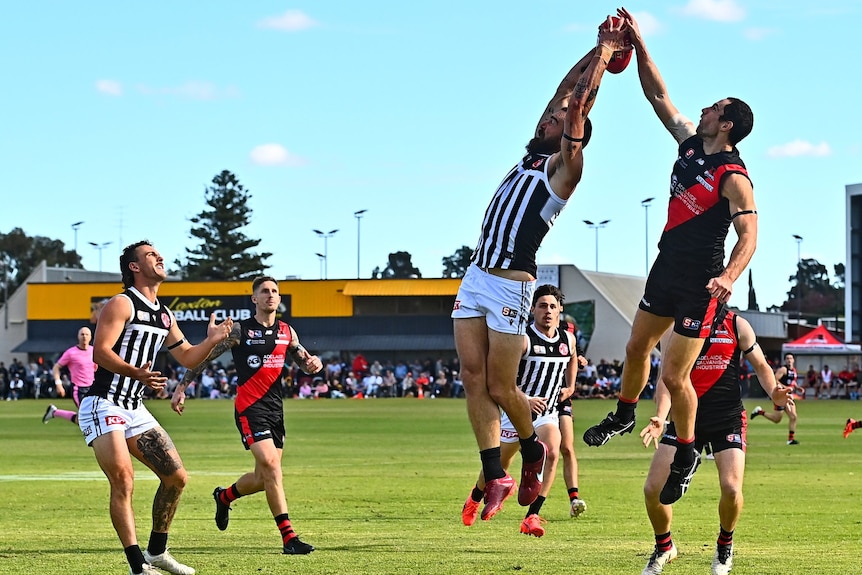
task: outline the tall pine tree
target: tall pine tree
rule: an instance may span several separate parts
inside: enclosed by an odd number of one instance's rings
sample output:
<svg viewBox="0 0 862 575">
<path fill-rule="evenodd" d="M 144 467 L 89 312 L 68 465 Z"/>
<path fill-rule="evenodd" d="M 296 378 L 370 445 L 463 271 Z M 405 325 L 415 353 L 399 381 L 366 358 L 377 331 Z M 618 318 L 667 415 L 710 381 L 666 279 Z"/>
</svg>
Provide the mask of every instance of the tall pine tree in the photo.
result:
<svg viewBox="0 0 862 575">
<path fill-rule="evenodd" d="M 186 262 L 175 261 L 183 278 L 191 280 L 239 280 L 250 279 L 261 274 L 270 267 L 263 261 L 273 254 L 266 252 L 259 254 L 248 251 L 259 245 L 261 240 L 250 239 L 240 230 L 250 222 L 252 210 L 249 205 L 250 195 L 232 172 L 225 170 L 213 178 L 212 185 L 206 189 L 205 196 L 206 203 L 209 207 L 190 220 L 194 224 L 189 235 L 201 241 L 195 249 L 186 248 Z"/>
</svg>

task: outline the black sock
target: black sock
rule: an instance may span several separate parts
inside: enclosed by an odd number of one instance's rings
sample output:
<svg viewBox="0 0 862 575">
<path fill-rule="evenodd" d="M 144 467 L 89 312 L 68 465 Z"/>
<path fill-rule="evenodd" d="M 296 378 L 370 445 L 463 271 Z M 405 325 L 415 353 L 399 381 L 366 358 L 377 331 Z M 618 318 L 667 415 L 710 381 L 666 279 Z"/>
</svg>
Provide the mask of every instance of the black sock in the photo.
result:
<svg viewBox="0 0 862 575">
<path fill-rule="evenodd" d="M 568 489 L 568 493 L 570 500 L 579 498 L 579 492 L 578 487 L 573 487 Z"/>
<path fill-rule="evenodd" d="M 145 561 L 140 546 L 136 544 L 125 548 L 124 551 L 127 557 L 127 561 L 130 566 L 132 573 L 142 573 Z"/>
<path fill-rule="evenodd" d="M 539 513 L 544 502 L 546 498 L 543 496 L 539 495 L 534 502 L 530 505 L 528 510 L 526 516 Z"/>
<path fill-rule="evenodd" d="M 474 502 L 478 502 L 482 501 L 484 495 L 484 491 L 480 489 L 475 485 L 471 492 L 471 498 Z"/>
<path fill-rule="evenodd" d="M 678 446 L 673 461 L 677 466 L 688 467 L 693 464 L 695 457 L 695 452 L 692 443 L 684 443 L 678 442 Z"/>
<path fill-rule="evenodd" d="M 501 451 L 500 446 L 479 451 L 482 465 L 483 474 L 486 482 L 504 477 L 506 474 L 502 467 L 501 460 Z"/>
<path fill-rule="evenodd" d="M 152 555 L 161 555 L 166 549 L 168 533 L 163 533 L 151 531 L 149 541 L 147 548 L 148 552 Z"/>
<path fill-rule="evenodd" d="M 628 421 L 634 419 L 637 402 L 626 402 L 620 399 L 617 403 L 617 407 L 616 412 L 617 417 L 624 421 Z"/>
<path fill-rule="evenodd" d="M 77 423 L 78 421 L 78 416 L 76 412 L 72 417 L 71 419 L 72 423 Z"/>
<path fill-rule="evenodd" d="M 733 541 L 733 531 L 727 531 L 722 527 L 720 525 L 720 532 L 719 536 L 717 540 L 717 545 L 722 546 L 727 546 L 732 545 Z"/>
<path fill-rule="evenodd" d="M 528 438 L 519 440 L 521 449 L 522 456 L 524 461 L 530 463 L 540 460 L 544 456 L 544 451 L 539 442 L 537 435 L 534 430 L 532 435 Z"/>
</svg>

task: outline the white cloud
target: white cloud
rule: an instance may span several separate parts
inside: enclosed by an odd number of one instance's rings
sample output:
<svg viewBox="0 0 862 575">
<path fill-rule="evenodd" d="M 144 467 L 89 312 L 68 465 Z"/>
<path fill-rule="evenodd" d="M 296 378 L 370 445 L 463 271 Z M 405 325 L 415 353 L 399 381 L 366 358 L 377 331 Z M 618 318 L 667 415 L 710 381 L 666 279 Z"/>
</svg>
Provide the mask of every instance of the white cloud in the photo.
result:
<svg viewBox="0 0 862 575">
<path fill-rule="evenodd" d="M 258 27 L 262 28 L 279 30 L 291 32 L 304 30 L 319 24 L 303 12 L 298 10 L 287 10 L 284 14 L 277 16 L 272 16 L 264 18 L 258 22 Z"/>
<path fill-rule="evenodd" d="M 743 20 L 746 15 L 745 10 L 737 4 L 735 0 L 689 0 L 688 4 L 682 9 L 682 13 L 686 15 L 704 19 L 725 22 L 733 22 Z"/>
<path fill-rule="evenodd" d="M 122 86 L 119 82 L 112 80 L 103 79 L 96 81 L 96 88 L 98 92 L 112 96 L 119 96 L 123 93 Z"/>
<path fill-rule="evenodd" d="M 295 167 L 305 165 L 305 160 L 291 153 L 280 144 L 271 143 L 259 145 L 252 149 L 249 155 L 250 159 L 254 164 L 262 166 L 286 166 Z"/>
<path fill-rule="evenodd" d="M 827 156 L 831 154 L 831 147 L 825 142 L 815 144 L 802 140 L 797 139 L 787 143 L 772 147 L 767 150 L 767 155 L 774 158 L 785 157 L 812 156 L 820 157 L 821 156 Z"/>
<path fill-rule="evenodd" d="M 157 95 L 176 96 L 181 98 L 197 100 L 213 100 L 221 98 L 232 98 L 239 97 L 240 93 L 236 86 L 230 85 L 223 89 L 210 82 L 194 81 L 188 81 L 178 86 L 160 87 L 153 87 L 141 84 L 137 86 L 138 91 L 145 95 Z"/>
<path fill-rule="evenodd" d="M 743 32 L 744 36 L 750 40 L 757 41 L 761 40 L 767 37 L 776 33 L 776 29 L 766 28 L 759 28 L 756 27 L 752 28 L 748 28 Z"/>
</svg>

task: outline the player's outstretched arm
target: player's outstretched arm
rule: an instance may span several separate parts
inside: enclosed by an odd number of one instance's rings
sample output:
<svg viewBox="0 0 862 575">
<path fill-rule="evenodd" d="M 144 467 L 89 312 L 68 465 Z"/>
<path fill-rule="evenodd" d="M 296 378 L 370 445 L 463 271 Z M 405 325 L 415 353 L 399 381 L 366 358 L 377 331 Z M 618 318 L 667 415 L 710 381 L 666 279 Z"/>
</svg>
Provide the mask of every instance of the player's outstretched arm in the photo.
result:
<svg viewBox="0 0 862 575">
<path fill-rule="evenodd" d="M 666 85 L 655 63 L 650 56 L 637 23 L 632 14 L 626 8 L 619 8 L 618 14 L 626 23 L 630 37 L 636 53 L 638 72 L 641 85 L 644 94 L 652 106 L 656 114 L 678 143 L 695 134 L 695 126 L 690 120 L 682 115 L 672 102 L 668 94 Z"/>
<path fill-rule="evenodd" d="M 600 29 L 598 41 L 587 66 L 575 85 L 568 102 L 561 141 L 561 151 L 550 160 L 552 165 L 550 181 L 552 190 L 562 199 L 568 199 L 581 178 L 583 169 L 583 148 L 589 137 L 587 130 L 587 116 L 595 102 L 601 79 L 614 52 L 623 49 L 625 45 L 625 24 L 622 20 L 615 22 L 609 17 Z"/>
</svg>

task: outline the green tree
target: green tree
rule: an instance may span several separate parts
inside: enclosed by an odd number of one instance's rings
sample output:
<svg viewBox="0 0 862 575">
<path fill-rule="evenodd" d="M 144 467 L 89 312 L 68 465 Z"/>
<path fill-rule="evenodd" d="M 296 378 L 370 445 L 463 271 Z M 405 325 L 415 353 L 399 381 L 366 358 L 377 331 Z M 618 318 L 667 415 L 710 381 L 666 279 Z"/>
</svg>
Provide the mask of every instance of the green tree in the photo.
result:
<svg viewBox="0 0 862 575">
<path fill-rule="evenodd" d="M 471 262 L 471 257 L 473 250 L 464 244 L 453 255 L 442 258 L 443 268 L 442 278 L 463 278 Z"/>
<path fill-rule="evenodd" d="M 788 278 L 792 284 L 791 289 L 786 293 L 788 297 L 780 309 L 794 314 L 797 310 L 804 316 L 819 317 L 840 315 L 844 305 L 844 297 L 845 265 L 840 263 L 833 267 L 835 283 L 831 283 L 828 269 L 816 259 L 802 259 L 798 264 L 796 273 Z"/>
<path fill-rule="evenodd" d="M 195 249 L 186 248 L 186 262 L 175 261 L 183 278 L 191 280 L 238 280 L 249 279 L 261 274 L 270 267 L 263 261 L 273 254 L 266 252 L 258 254 L 249 251 L 260 244 L 261 240 L 250 239 L 240 230 L 250 222 L 252 211 L 249 201 L 252 196 L 240 183 L 237 177 L 227 169 L 213 178 L 212 185 L 205 190 L 205 200 L 209 208 L 190 219 L 193 224 L 189 235 L 201 242 Z"/>
<path fill-rule="evenodd" d="M 80 256 L 73 250 L 66 250 L 64 242 L 42 236 L 29 236 L 20 228 L 15 228 L 6 234 L 0 233 L 0 303 L 5 302 L 6 293 L 10 294 L 21 285 L 41 261 L 45 260 L 48 266 L 74 268 L 82 268 Z"/>
<path fill-rule="evenodd" d="M 375 279 L 396 279 L 421 278 L 422 275 L 419 269 L 413 266 L 412 261 L 412 257 L 410 253 L 402 251 L 400 252 L 390 253 L 388 258 L 389 262 L 385 269 L 381 271 L 378 265 L 373 271 L 371 276 Z"/>
</svg>

